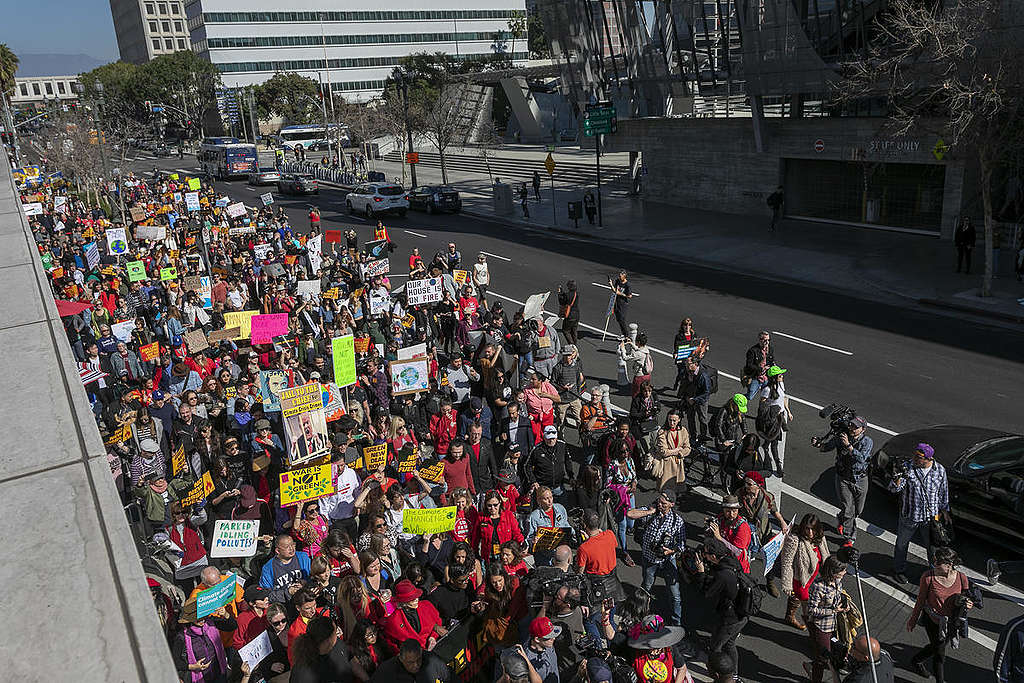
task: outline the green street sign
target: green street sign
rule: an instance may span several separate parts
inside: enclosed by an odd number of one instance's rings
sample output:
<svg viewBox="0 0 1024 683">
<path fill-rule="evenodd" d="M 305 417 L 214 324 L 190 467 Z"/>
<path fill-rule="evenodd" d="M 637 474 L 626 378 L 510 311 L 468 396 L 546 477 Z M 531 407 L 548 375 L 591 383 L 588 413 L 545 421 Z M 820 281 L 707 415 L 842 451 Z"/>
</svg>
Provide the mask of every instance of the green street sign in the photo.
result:
<svg viewBox="0 0 1024 683">
<path fill-rule="evenodd" d="M 584 114 L 583 124 L 584 132 L 586 136 L 615 133 L 617 129 L 616 111 L 614 106 L 590 106 Z"/>
</svg>

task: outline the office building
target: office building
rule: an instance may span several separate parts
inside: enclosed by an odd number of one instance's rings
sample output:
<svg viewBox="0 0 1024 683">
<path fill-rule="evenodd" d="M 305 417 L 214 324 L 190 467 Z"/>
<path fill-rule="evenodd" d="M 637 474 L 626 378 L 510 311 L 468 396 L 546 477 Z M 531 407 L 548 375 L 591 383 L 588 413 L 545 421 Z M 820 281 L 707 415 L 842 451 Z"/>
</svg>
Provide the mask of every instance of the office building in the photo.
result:
<svg viewBox="0 0 1024 683">
<path fill-rule="evenodd" d="M 189 36 L 185 13 L 184 0 L 109 0 L 121 61 L 142 64 L 158 56 L 190 48 Z"/>
<path fill-rule="evenodd" d="M 10 100 L 13 105 L 41 105 L 49 101 L 57 100 L 61 101 L 77 99 L 77 94 L 74 89 L 74 84 L 78 81 L 78 76 L 41 76 L 37 77 L 17 77 Z"/>
<path fill-rule="evenodd" d="M 225 86 L 234 87 L 263 83 L 277 72 L 292 71 L 321 82 L 330 82 L 333 90 L 349 101 L 364 101 L 379 94 L 386 79 L 402 57 L 415 53 L 445 52 L 458 59 L 482 59 L 494 55 L 496 47 L 512 53 L 515 61 L 524 64 L 528 57 L 526 36 L 512 40 L 507 31 L 510 18 L 525 16 L 524 0 L 454 0 L 432 9 L 412 0 L 381 0 L 368 9 L 365 3 L 300 0 L 285 7 L 270 0 L 192 0 L 185 6 L 193 49 L 220 69 Z"/>
</svg>

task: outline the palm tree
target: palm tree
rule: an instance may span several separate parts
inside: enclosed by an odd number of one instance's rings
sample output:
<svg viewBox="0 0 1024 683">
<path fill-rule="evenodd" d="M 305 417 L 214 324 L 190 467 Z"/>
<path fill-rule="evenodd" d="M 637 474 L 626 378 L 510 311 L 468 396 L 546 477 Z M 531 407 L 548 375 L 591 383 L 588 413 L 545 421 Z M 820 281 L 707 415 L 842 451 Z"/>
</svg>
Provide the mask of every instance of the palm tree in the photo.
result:
<svg viewBox="0 0 1024 683">
<path fill-rule="evenodd" d="M 15 74 L 19 65 L 19 60 L 12 50 L 8 47 L 6 43 L 0 43 L 0 90 L 5 94 L 9 94 L 13 91 L 15 83 Z"/>
</svg>

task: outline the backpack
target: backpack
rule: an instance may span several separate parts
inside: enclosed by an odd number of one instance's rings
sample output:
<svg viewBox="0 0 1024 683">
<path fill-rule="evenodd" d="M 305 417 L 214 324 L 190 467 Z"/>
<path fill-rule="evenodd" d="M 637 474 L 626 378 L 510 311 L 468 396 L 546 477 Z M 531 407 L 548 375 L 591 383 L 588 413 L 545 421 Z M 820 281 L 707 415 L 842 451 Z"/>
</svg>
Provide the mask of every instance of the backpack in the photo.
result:
<svg viewBox="0 0 1024 683">
<path fill-rule="evenodd" d="M 781 408 L 775 404 L 766 409 L 759 410 L 755 422 L 756 431 L 760 435 L 767 441 L 774 441 L 781 438 L 781 426 L 779 416 L 781 412 Z"/>
<path fill-rule="evenodd" d="M 737 596 L 734 605 L 735 614 L 740 618 L 752 617 L 759 613 L 764 596 L 764 591 L 749 574 L 741 571 L 737 572 L 738 584 Z"/>
<path fill-rule="evenodd" d="M 718 370 L 714 367 L 702 361 L 701 366 L 702 371 L 706 373 L 710 388 L 710 393 L 713 394 L 717 393 L 719 389 Z"/>
</svg>

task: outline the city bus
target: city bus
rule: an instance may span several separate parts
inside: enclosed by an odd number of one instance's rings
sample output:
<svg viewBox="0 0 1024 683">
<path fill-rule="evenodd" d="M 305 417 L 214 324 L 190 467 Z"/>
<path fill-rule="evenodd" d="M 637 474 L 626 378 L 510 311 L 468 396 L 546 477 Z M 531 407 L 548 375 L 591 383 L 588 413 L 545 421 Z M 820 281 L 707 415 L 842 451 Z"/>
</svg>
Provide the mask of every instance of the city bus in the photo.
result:
<svg viewBox="0 0 1024 683">
<path fill-rule="evenodd" d="M 282 127 L 277 136 L 276 140 L 278 145 L 288 150 L 301 146 L 307 149 L 325 149 L 328 141 L 327 131 L 328 127 L 322 124 L 312 124 L 308 125 L 294 125 Z M 332 137 L 341 142 L 341 147 L 347 147 L 350 143 L 348 127 L 343 124 L 330 124 L 330 128 L 334 131 Z"/>
<path fill-rule="evenodd" d="M 246 143 L 239 143 L 236 138 L 234 142 L 224 142 L 220 140 L 205 140 L 200 146 L 197 155 L 197 159 L 203 172 L 219 179 L 234 177 L 245 176 L 258 170 L 258 153 L 255 145 Z"/>
</svg>

